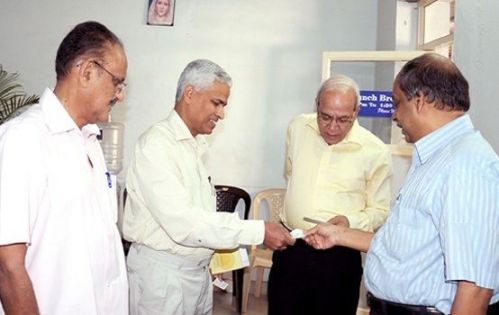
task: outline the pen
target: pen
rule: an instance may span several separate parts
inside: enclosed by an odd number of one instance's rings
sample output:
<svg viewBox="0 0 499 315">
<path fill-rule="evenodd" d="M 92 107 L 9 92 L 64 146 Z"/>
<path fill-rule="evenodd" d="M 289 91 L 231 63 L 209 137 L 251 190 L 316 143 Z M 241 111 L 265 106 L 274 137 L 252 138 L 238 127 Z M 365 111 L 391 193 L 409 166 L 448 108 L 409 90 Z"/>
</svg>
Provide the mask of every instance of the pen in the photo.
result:
<svg viewBox="0 0 499 315">
<path fill-rule="evenodd" d="M 208 180 L 211 188 L 211 192 L 213 196 L 216 196 L 216 191 L 215 187 L 212 183 L 211 178 L 211 176 L 208 176 Z"/>
<path fill-rule="evenodd" d="M 315 219 L 308 217 L 304 216 L 306 217 L 303 217 L 303 220 L 310 223 L 319 224 L 323 224 L 327 223 L 326 221 Z"/>
<path fill-rule="evenodd" d="M 109 188 L 112 188 L 112 181 L 111 176 L 109 172 L 105 172 L 107 179 L 107 183 Z"/>
</svg>

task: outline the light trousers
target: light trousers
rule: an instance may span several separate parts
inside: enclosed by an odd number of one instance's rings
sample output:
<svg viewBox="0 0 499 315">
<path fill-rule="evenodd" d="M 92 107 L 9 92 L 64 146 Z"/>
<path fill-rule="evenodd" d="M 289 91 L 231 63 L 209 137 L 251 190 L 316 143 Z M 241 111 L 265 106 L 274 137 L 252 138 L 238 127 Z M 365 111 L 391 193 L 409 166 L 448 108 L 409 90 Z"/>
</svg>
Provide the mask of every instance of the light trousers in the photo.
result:
<svg viewBox="0 0 499 315">
<path fill-rule="evenodd" d="M 132 244 L 127 259 L 127 263 L 130 292 L 130 315 L 211 315 L 213 306 L 213 288 L 207 262 L 194 263 L 162 251 L 156 251 L 145 246 Z"/>
</svg>

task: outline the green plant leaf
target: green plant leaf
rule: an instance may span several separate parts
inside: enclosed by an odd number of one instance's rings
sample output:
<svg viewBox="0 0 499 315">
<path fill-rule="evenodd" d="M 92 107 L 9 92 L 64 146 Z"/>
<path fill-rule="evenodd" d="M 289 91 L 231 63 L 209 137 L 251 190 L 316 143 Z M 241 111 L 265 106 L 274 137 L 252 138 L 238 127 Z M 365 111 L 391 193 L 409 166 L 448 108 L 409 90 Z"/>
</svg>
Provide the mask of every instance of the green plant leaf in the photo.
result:
<svg viewBox="0 0 499 315">
<path fill-rule="evenodd" d="M 19 75 L 18 73 L 9 73 L 3 69 L 2 65 L 0 63 L 0 125 L 10 118 L 22 108 L 37 103 L 39 100 L 39 96 L 35 95 L 29 95 L 25 93 L 22 86 L 17 82 Z"/>
</svg>

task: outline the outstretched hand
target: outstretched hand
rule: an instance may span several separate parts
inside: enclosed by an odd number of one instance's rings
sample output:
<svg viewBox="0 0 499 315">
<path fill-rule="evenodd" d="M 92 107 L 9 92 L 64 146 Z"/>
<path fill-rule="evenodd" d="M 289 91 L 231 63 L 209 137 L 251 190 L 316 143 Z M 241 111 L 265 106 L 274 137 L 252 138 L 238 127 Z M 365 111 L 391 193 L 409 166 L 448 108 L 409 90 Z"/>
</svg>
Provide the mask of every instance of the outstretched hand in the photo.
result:
<svg viewBox="0 0 499 315">
<path fill-rule="evenodd" d="M 327 249 L 336 246 L 340 244 L 342 233 L 348 228 L 342 225 L 324 224 L 320 224 L 306 231 L 304 239 L 310 245 L 317 249 Z"/>
<path fill-rule="evenodd" d="M 265 222 L 265 230 L 264 245 L 273 250 L 284 250 L 289 246 L 294 245 L 295 239 L 291 237 L 290 233 L 280 224 L 269 222 Z"/>
</svg>

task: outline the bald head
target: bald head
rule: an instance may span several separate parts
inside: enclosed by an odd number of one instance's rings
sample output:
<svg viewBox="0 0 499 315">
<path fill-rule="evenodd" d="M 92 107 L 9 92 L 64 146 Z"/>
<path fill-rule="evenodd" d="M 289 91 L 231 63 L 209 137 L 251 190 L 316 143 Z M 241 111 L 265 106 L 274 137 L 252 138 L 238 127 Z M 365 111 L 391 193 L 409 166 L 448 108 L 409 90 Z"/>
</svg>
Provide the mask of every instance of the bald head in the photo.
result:
<svg viewBox="0 0 499 315">
<path fill-rule="evenodd" d="M 406 63 L 397 76 L 396 83 L 409 101 L 418 96 L 422 96 L 426 97 L 427 101 L 435 104 L 435 108 L 448 111 L 466 111 L 470 108 L 469 89 L 468 82 L 457 67 L 451 60 L 436 53 L 429 53 L 418 57 Z"/>
</svg>

